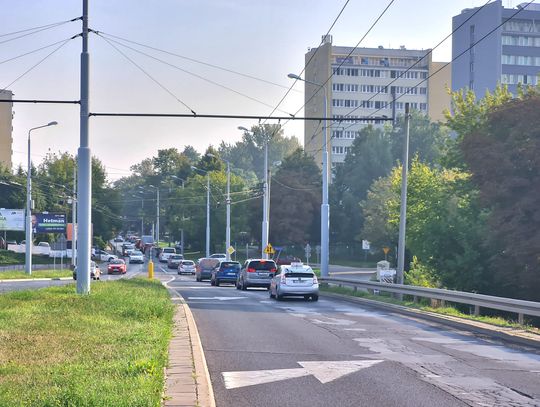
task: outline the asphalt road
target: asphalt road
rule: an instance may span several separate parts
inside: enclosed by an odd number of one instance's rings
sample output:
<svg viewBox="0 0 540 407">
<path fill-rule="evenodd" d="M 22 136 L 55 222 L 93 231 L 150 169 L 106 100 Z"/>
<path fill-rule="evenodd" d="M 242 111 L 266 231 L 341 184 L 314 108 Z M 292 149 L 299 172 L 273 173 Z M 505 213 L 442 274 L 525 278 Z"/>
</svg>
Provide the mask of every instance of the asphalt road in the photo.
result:
<svg viewBox="0 0 540 407">
<path fill-rule="evenodd" d="M 74 283 L 74 280 L 70 279 L 68 280 L 34 280 L 11 282 L 8 280 L 4 280 L 0 281 L 0 293 L 11 291 L 33 289 L 38 289 L 53 286 L 65 285 L 67 284 Z M 128 265 L 126 275 L 121 275 L 117 274 L 111 275 L 106 274 L 107 272 L 107 263 L 101 263 L 100 267 L 102 274 L 101 281 L 115 280 L 121 278 L 131 278 L 141 273 L 146 273 L 146 265 L 138 264 Z M 91 280 L 91 284 L 98 284 L 100 281 Z"/>
<path fill-rule="evenodd" d="M 232 286 L 211 287 L 208 282 L 197 283 L 192 276 L 165 275 L 159 271 L 158 276 L 165 280 L 176 279 L 168 284 L 185 298 L 196 319 L 207 361 L 218 407 L 289 406 L 438 406 L 540 406 L 540 352 L 513 347 L 444 326 L 338 300 L 322 298 L 318 303 L 292 299 L 279 302 L 269 299 L 265 289 L 238 291 Z"/>
</svg>

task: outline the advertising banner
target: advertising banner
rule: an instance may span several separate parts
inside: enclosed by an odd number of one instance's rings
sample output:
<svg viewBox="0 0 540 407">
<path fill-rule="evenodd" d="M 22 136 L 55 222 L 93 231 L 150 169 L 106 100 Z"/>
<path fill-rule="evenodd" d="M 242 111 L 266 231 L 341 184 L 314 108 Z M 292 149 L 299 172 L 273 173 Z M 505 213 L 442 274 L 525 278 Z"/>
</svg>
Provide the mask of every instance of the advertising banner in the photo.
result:
<svg viewBox="0 0 540 407">
<path fill-rule="evenodd" d="M 66 215 L 63 213 L 36 213 L 32 215 L 32 225 L 34 233 L 66 233 Z"/>
<path fill-rule="evenodd" d="M 0 209 L 0 230 L 5 231 L 25 231 L 25 219 L 24 210 L 20 209 Z"/>
</svg>

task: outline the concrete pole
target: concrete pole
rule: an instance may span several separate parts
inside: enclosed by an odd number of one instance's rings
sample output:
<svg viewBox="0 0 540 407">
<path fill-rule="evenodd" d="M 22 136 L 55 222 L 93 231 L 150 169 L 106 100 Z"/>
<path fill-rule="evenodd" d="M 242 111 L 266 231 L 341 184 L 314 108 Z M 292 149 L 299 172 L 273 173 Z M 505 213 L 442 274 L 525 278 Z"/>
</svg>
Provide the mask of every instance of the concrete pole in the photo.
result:
<svg viewBox="0 0 540 407">
<path fill-rule="evenodd" d="M 32 274 L 32 239 L 31 204 L 32 199 L 31 194 L 31 157 L 30 153 L 31 149 L 31 140 L 30 136 L 32 129 L 30 129 L 28 133 L 28 156 L 27 179 L 27 194 L 26 215 L 25 258 L 25 270 L 27 274 Z"/>
<path fill-rule="evenodd" d="M 160 203 L 160 196 L 159 187 L 156 188 L 157 194 L 157 198 L 156 217 L 156 237 L 157 247 L 159 247 L 160 231 L 160 209 L 159 211 Z"/>
<path fill-rule="evenodd" d="M 329 211 L 328 194 L 329 172 L 328 136 L 327 109 L 327 88 L 323 85 L 318 85 L 323 88 L 324 92 L 324 135 L 322 159 L 322 193 L 321 216 L 321 277 L 328 277 L 329 269 Z"/>
<path fill-rule="evenodd" d="M 181 229 L 181 255 L 184 256 L 184 229 Z"/>
<path fill-rule="evenodd" d="M 265 135 L 265 148 L 264 169 L 263 206 L 262 236 L 261 241 L 261 257 L 267 260 L 268 256 L 264 251 L 268 244 L 268 230 L 269 226 L 268 215 L 268 156 L 268 143 L 269 141 L 267 135 Z"/>
<path fill-rule="evenodd" d="M 397 274 L 396 276 L 398 284 L 403 284 L 404 280 L 404 263 L 405 251 L 406 219 L 407 197 L 407 187 L 409 144 L 410 118 L 409 103 L 405 103 L 405 133 L 403 149 L 402 170 L 401 202 L 400 207 L 399 239 L 398 240 L 398 257 Z"/>
<path fill-rule="evenodd" d="M 83 0 L 83 7 L 82 20 L 83 24 L 82 37 L 81 69 L 80 86 L 80 145 L 78 149 L 78 197 L 79 197 L 77 218 L 79 222 L 78 234 L 77 239 L 79 243 L 79 249 L 77 266 L 77 293 L 82 294 L 89 294 L 90 290 L 90 270 L 92 237 L 91 236 L 91 151 L 89 145 L 89 64 L 88 41 L 88 0 Z"/>
<path fill-rule="evenodd" d="M 211 174 L 207 173 L 207 211 L 206 218 L 207 216 L 206 229 L 206 257 L 210 257 L 210 175 Z"/>
<path fill-rule="evenodd" d="M 226 259 L 230 261 L 230 255 L 228 250 L 231 245 L 231 224 L 230 211 L 231 207 L 230 188 L 230 164 L 227 160 L 227 191 L 226 222 Z"/>
<path fill-rule="evenodd" d="M 76 259 L 77 253 L 76 249 L 77 219 L 77 188 L 76 190 L 77 184 L 77 169 L 75 164 L 74 166 L 74 175 L 73 191 L 72 214 L 72 264 L 74 268 L 76 265 Z"/>
</svg>

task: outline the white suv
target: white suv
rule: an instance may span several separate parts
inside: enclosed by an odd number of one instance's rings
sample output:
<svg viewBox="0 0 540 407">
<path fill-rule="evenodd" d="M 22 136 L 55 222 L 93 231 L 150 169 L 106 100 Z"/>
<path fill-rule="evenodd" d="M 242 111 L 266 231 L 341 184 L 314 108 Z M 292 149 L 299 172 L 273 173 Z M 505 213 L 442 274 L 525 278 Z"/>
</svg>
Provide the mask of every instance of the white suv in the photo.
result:
<svg viewBox="0 0 540 407">
<path fill-rule="evenodd" d="M 165 249 L 164 247 L 159 255 L 159 262 L 163 262 L 165 263 L 168 261 L 169 257 L 176 254 L 176 252 L 175 248 L 171 247 L 166 247 Z"/>
</svg>

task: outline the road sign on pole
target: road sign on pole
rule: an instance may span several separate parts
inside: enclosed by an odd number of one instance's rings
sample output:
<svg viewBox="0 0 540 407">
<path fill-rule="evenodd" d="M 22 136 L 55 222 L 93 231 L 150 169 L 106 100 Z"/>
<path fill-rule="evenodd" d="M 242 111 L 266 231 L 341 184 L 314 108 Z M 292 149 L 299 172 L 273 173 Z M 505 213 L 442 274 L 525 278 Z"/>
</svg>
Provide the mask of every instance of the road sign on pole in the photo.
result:
<svg viewBox="0 0 540 407">
<path fill-rule="evenodd" d="M 235 251 L 234 247 L 230 246 L 227 249 L 228 254 L 231 255 L 235 252 Z"/>
<path fill-rule="evenodd" d="M 270 243 L 267 243 L 269 244 L 265 247 L 264 252 L 266 254 L 271 254 L 271 255 L 275 254 L 275 250 L 274 249 Z"/>
<path fill-rule="evenodd" d="M 306 263 L 308 265 L 309 265 L 309 261 L 311 254 L 311 246 L 307 243 L 304 249 L 305 249 Z"/>
</svg>

